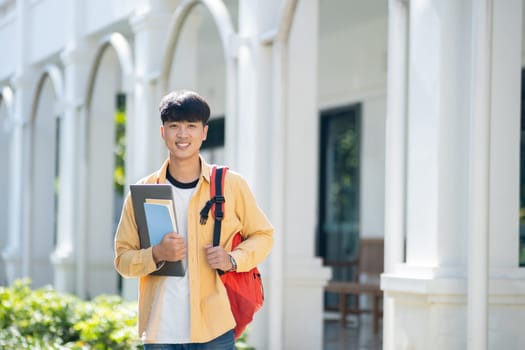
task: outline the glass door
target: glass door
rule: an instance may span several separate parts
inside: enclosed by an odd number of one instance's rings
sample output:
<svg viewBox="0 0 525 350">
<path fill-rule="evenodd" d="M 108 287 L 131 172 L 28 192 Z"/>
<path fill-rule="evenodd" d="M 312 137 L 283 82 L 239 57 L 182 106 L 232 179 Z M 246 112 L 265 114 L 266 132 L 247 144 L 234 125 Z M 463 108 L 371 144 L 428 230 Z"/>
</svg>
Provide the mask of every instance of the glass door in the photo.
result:
<svg viewBox="0 0 525 350">
<path fill-rule="evenodd" d="M 319 188 L 320 197 L 319 210 L 318 255 L 322 257 L 326 266 L 332 267 L 334 280 L 350 280 L 354 277 L 355 269 L 351 264 L 357 257 L 359 234 L 359 186 L 360 146 L 360 105 L 352 106 L 325 111 L 321 113 L 320 183 Z"/>
</svg>

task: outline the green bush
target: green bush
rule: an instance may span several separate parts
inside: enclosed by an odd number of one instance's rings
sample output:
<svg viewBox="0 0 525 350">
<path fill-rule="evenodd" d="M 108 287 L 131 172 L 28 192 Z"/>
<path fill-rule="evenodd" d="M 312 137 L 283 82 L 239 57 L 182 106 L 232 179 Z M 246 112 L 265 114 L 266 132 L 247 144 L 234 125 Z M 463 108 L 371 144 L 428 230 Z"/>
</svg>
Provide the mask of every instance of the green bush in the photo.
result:
<svg viewBox="0 0 525 350">
<path fill-rule="evenodd" d="M 31 290 L 29 279 L 17 280 L 11 287 L 0 287 L 0 349 L 71 350 L 118 350 L 143 349 L 137 334 L 137 302 L 124 302 L 119 296 L 109 295 L 102 295 L 90 301 L 84 301 L 75 296 L 59 293 L 50 287 Z M 236 343 L 237 350 L 255 350 L 246 343 L 246 333 Z"/>
<path fill-rule="evenodd" d="M 117 296 L 100 296 L 90 302 L 84 301 L 74 296 L 60 293 L 49 287 L 31 290 L 29 280 L 25 279 L 15 282 L 12 287 L 0 287 L 0 349 L 68 349 L 83 350 L 126 349 L 141 348 L 139 340 L 136 334 L 136 303 L 127 303 Z"/>
</svg>

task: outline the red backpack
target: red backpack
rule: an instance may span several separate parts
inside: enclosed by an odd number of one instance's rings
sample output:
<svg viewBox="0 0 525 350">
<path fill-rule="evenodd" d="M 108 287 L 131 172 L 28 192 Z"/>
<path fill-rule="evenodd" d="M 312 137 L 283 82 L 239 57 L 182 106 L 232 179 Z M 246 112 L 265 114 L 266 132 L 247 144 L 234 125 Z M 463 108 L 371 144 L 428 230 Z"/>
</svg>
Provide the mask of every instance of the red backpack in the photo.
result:
<svg viewBox="0 0 525 350">
<path fill-rule="evenodd" d="M 219 274 L 228 294 L 231 309 L 236 322 L 236 326 L 234 330 L 235 335 L 235 339 L 239 338 L 247 326 L 252 320 L 255 313 L 262 307 L 264 299 L 263 287 L 260 273 L 256 266 L 247 272 L 225 272 L 218 270 Z M 214 225 L 213 246 L 217 246 L 220 244 L 221 224 L 224 214 L 224 179 L 228 168 L 212 166 L 210 185 L 210 199 L 200 213 L 201 217 L 201 224 L 205 223 L 207 219 L 209 210 L 213 207 Z M 243 240 L 241 233 L 237 232 L 233 239 L 231 250 L 233 251 Z"/>
</svg>

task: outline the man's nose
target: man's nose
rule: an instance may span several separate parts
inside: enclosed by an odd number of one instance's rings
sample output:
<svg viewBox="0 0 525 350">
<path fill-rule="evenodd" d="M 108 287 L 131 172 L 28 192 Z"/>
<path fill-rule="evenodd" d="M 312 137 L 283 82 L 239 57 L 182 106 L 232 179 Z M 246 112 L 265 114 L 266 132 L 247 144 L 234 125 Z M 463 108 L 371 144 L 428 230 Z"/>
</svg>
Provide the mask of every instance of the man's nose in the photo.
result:
<svg viewBox="0 0 525 350">
<path fill-rule="evenodd" d="M 178 128 L 177 132 L 177 136 L 181 137 L 186 136 L 187 132 L 187 127 L 183 125 L 182 125 Z"/>
</svg>

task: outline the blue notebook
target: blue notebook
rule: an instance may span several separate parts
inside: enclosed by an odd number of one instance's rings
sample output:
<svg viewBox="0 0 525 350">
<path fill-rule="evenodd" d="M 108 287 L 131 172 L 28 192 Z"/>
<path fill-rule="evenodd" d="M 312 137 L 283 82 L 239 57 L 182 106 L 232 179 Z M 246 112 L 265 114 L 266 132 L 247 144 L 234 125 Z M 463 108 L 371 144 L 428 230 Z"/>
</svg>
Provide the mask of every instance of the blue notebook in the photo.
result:
<svg viewBox="0 0 525 350">
<path fill-rule="evenodd" d="M 169 205 L 154 203 L 148 203 L 144 203 L 144 207 L 146 219 L 150 241 L 151 246 L 153 246 L 160 243 L 163 237 L 166 233 L 175 232 L 174 219 L 172 215 L 172 210 L 170 214 L 170 207 Z"/>
</svg>

